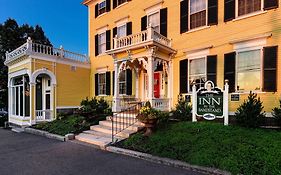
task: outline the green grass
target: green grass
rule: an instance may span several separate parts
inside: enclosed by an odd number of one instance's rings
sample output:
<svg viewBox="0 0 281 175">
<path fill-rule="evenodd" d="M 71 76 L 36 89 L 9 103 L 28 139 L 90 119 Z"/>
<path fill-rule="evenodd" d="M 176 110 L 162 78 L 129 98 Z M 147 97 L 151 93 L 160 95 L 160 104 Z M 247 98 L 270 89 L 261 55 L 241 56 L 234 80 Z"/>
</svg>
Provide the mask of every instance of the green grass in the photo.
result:
<svg viewBox="0 0 281 175">
<path fill-rule="evenodd" d="M 122 143 L 121 146 L 126 148 L 148 153 L 158 156 L 181 160 L 192 164 L 218 168 L 223 170 L 227 170 L 233 174 L 259 174 L 274 175 L 281 174 L 281 133 L 277 131 L 257 129 L 248 129 L 235 126 L 223 126 L 222 124 L 205 122 L 196 123 L 186 122 L 170 124 L 168 126 L 159 128 L 151 137 L 145 137 L 141 134 L 137 134 L 131 137 Z"/>
<path fill-rule="evenodd" d="M 77 134 L 85 130 L 87 130 L 89 129 L 91 125 L 93 125 L 97 124 L 100 120 L 103 120 L 107 117 L 103 116 L 100 116 L 90 120 L 91 121 L 88 120 L 84 117 L 82 116 L 72 115 L 71 116 L 63 117 L 62 119 L 58 119 L 51 122 L 36 124 L 38 125 L 33 126 L 33 128 L 42 130 L 47 131 L 51 133 L 61 135 L 63 136 L 69 133 L 72 133 Z"/>
</svg>

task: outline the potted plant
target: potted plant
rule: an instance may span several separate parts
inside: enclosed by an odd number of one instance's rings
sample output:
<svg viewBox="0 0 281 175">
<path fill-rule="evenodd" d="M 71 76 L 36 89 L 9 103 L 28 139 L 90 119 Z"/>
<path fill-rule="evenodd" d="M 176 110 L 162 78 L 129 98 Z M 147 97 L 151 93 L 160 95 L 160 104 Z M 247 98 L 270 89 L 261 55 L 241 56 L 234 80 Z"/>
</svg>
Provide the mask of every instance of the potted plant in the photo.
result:
<svg viewBox="0 0 281 175">
<path fill-rule="evenodd" d="M 137 119 L 141 122 L 145 124 L 146 132 L 145 130 L 144 136 L 149 136 L 151 135 L 154 128 L 155 127 L 159 117 L 159 111 L 155 109 L 152 108 L 149 102 L 147 102 L 145 106 L 144 106 L 140 109 L 140 113 L 138 114 Z"/>
</svg>

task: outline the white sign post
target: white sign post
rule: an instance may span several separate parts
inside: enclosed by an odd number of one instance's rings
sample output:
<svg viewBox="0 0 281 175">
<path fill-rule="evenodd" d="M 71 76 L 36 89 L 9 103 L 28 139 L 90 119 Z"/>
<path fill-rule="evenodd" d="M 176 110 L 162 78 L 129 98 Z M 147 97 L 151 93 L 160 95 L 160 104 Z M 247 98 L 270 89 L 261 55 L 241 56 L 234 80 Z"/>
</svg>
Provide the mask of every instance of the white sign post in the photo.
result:
<svg viewBox="0 0 281 175">
<path fill-rule="evenodd" d="M 213 120 L 217 118 L 224 118 L 224 125 L 228 125 L 229 121 L 228 110 L 228 95 L 229 89 L 228 80 L 225 80 L 224 90 L 219 89 L 221 88 L 214 87 L 214 83 L 212 81 L 208 81 L 206 82 L 204 87 L 202 87 L 198 90 L 196 90 L 196 86 L 194 85 L 193 84 L 192 91 L 192 122 L 197 122 L 197 116 L 202 116 L 204 119 L 209 120 Z"/>
</svg>

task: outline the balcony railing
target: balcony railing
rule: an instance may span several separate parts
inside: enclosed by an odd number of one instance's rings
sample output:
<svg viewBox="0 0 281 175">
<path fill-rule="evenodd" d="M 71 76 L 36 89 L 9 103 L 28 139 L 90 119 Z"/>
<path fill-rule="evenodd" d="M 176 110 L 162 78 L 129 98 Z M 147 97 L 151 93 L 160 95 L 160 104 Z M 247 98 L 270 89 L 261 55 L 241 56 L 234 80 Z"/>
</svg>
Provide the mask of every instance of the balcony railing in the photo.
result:
<svg viewBox="0 0 281 175">
<path fill-rule="evenodd" d="M 143 31 L 139 33 L 123 37 L 119 38 L 117 37 L 119 36 L 115 36 L 113 45 L 114 49 L 119 49 L 128 47 L 144 43 L 150 41 L 158 42 L 158 43 L 168 47 L 171 47 L 171 40 L 164 36 L 159 33 L 153 29 L 154 28 L 149 26 L 146 31 Z"/>
<path fill-rule="evenodd" d="M 52 114 L 53 111 L 51 110 L 36 110 L 36 121 L 38 122 L 47 121 L 51 121 L 53 119 Z"/>
<path fill-rule="evenodd" d="M 18 48 L 11 52 L 6 52 L 6 59 L 5 63 L 16 59 L 24 55 L 37 54 L 47 55 L 52 56 L 59 58 L 69 59 L 75 61 L 85 63 L 89 63 L 89 58 L 88 56 L 72 52 L 65 50 L 61 47 L 62 48 L 57 48 L 49 46 L 36 43 L 33 43 L 31 39 L 29 37 L 27 41 L 27 42 Z"/>
</svg>

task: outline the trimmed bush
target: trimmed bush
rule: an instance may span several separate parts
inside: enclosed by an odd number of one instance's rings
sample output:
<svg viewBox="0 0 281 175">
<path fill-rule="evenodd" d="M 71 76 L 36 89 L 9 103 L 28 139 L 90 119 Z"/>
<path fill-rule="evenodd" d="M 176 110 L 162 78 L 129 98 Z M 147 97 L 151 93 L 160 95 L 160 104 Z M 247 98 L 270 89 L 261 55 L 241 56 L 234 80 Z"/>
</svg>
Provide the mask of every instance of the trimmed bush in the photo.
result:
<svg viewBox="0 0 281 175">
<path fill-rule="evenodd" d="M 238 125 L 245 127 L 251 128 L 255 128 L 260 126 L 261 122 L 263 117 L 265 117 L 265 113 L 263 112 L 263 108 L 264 108 L 260 99 L 261 98 L 257 98 L 257 94 L 250 92 L 250 93 L 247 100 L 246 100 L 238 107 L 236 112 L 235 113 L 236 120 Z"/>
<path fill-rule="evenodd" d="M 182 95 L 180 94 L 178 98 L 178 102 L 177 102 L 175 110 L 172 111 L 173 115 L 173 118 L 176 119 L 180 120 L 181 121 L 191 121 L 192 117 L 192 112 L 191 114 L 192 108 L 192 106 L 188 103 L 190 102 L 185 101 Z"/>
<path fill-rule="evenodd" d="M 275 107 L 273 110 L 272 114 L 278 126 L 281 126 L 281 100 L 279 100 L 279 107 Z"/>
</svg>

